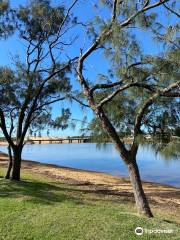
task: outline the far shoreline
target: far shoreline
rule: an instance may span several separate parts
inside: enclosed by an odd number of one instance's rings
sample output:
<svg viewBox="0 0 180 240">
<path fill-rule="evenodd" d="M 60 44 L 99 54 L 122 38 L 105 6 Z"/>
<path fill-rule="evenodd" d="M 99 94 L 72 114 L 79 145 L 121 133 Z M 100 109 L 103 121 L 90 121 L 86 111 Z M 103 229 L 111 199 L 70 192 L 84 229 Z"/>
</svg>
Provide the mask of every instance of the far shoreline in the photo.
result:
<svg viewBox="0 0 180 240">
<path fill-rule="evenodd" d="M 73 137 L 67 138 L 69 137 L 63 138 L 62 142 L 60 139 L 47 137 L 36 137 L 31 139 L 26 139 L 27 142 L 26 145 L 34 145 L 52 144 L 73 144 L 82 144 L 82 143 L 86 144 L 90 143 L 94 143 L 96 142 L 90 141 L 79 141 L 75 138 Z M 127 137 L 122 139 L 122 141 L 126 144 L 131 144 L 133 140 L 132 139 L 131 137 Z M 8 146 L 8 142 L 6 141 L 0 141 L 0 146 Z M 106 144 L 112 143 L 111 141 L 107 141 Z M 71 141 L 68 140 L 70 139 Z"/>
</svg>

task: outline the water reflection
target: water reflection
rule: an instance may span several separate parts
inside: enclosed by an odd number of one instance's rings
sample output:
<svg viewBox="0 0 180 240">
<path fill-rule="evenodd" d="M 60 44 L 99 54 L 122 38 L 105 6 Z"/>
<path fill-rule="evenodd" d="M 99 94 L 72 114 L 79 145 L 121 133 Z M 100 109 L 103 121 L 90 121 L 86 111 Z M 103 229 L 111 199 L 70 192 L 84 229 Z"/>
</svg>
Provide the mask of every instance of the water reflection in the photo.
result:
<svg viewBox="0 0 180 240">
<path fill-rule="evenodd" d="M 120 158 L 118 154 L 112 144 L 107 144 L 100 147 L 96 144 L 90 143 L 83 144 L 55 144 L 29 145 L 25 146 L 23 153 L 23 158 L 26 159 L 38 161 L 44 163 L 48 163 L 55 164 L 60 166 L 64 166 L 83 169 L 88 170 L 104 172 L 109 173 L 115 175 L 127 176 L 127 169 L 123 162 Z M 140 145 L 137 156 L 137 160 L 140 168 L 140 172 L 143 179 L 149 181 L 153 181 L 167 184 L 175 186 L 180 186 L 180 176 L 179 172 L 180 166 L 180 157 L 175 160 L 171 157 L 171 161 L 167 161 L 167 159 L 163 154 L 157 153 L 153 150 L 152 146 L 144 146 Z M 0 150 L 8 152 L 7 151 L 6 147 L 1 147 Z"/>
</svg>

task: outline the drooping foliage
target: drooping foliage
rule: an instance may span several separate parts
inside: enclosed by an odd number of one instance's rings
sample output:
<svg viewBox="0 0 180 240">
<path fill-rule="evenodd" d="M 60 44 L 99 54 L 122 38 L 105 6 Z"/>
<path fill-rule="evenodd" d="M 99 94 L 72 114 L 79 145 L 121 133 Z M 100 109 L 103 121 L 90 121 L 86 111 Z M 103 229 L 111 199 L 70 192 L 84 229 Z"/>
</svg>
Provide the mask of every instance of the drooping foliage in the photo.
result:
<svg viewBox="0 0 180 240">
<path fill-rule="evenodd" d="M 133 136 L 134 127 L 137 113 L 146 101 L 152 94 L 155 89 L 161 89 L 165 88 L 171 84 L 179 81 L 180 72 L 179 57 L 179 29 L 178 20 L 175 15 L 170 14 L 169 19 L 172 25 L 168 26 L 167 22 L 162 21 L 161 17 L 157 11 L 153 9 L 137 16 L 130 21 L 128 27 L 124 27 L 128 21 L 123 23 L 124 19 L 128 19 L 143 6 L 146 2 L 137 3 L 137 1 L 123 1 L 123 3 L 119 2 L 117 9 L 117 17 L 115 22 L 111 29 L 111 33 L 101 40 L 101 44 L 105 57 L 109 62 L 108 74 L 99 74 L 99 82 L 105 84 L 110 84 L 117 81 L 121 81 L 126 84 L 137 82 L 150 85 L 149 89 L 137 86 L 126 90 L 120 95 L 114 97 L 111 101 L 106 103 L 103 107 L 113 125 L 116 129 L 119 135 L 122 136 L 127 132 L 129 136 Z M 155 101 L 145 112 L 142 120 L 142 124 L 139 133 L 150 134 L 159 134 L 162 129 L 165 135 L 174 135 L 179 123 L 179 100 L 162 96 Z M 102 32 L 109 27 L 110 21 L 104 20 L 103 17 L 98 16 L 95 21 L 96 25 L 92 23 L 90 33 L 93 38 L 98 35 L 99 30 Z M 91 134 L 101 141 L 107 141 L 107 133 L 105 134 L 96 117 L 87 128 L 92 130 Z M 155 41 L 159 48 L 158 54 L 150 54 L 144 51 L 144 45 L 141 35 L 145 37 L 148 34 L 150 41 Z M 101 88 L 97 89 L 95 97 L 95 102 L 99 102 L 113 92 L 117 87 L 107 89 Z M 112 10 L 113 1 L 101 1 L 101 4 Z M 165 19 L 169 13 L 162 5 L 160 8 Z M 175 0 L 172 4 L 168 5 L 173 9 L 177 9 L 178 4 Z"/>
</svg>

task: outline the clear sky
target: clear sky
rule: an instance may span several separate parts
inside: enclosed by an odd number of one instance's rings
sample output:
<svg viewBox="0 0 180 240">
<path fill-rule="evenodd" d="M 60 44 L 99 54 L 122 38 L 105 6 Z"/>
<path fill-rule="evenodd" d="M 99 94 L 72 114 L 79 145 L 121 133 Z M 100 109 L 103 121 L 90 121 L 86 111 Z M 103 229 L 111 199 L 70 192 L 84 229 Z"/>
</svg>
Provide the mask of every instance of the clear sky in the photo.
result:
<svg viewBox="0 0 180 240">
<path fill-rule="evenodd" d="M 24 43 L 18 39 L 16 35 L 9 38 L 5 41 L 1 40 L 0 43 L 0 65 L 5 65 L 12 66 L 13 62 L 13 56 L 18 55 L 23 59 L 25 59 L 24 47 Z M 105 18 L 109 18 L 107 11 L 103 8 L 98 10 L 94 7 L 96 0 L 92 0 L 88 1 L 80 0 L 76 7 L 73 9 L 74 14 L 78 16 L 82 21 L 93 18 L 93 16 L 99 14 Z M 107 70 L 108 64 L 105 58 L 102 54 L 98 52 L 92 56 L 88 61 L 88 68 L 87 77 L 92 79 L 96 79 L 97 74 L 102 73 Z M 53 105 L 53 116 L 57 116 L 60 111 L 61 107 L 65 107 L 70 106 L 72 113 L 72 119 L 82 119 L 83 116 L 87 116 L 90 121 L 93 115 L 91 110 L 82 110 L 78 103 L 74 103 L 70 104 L 70 103 L 65 102 L 63 103 L 57 103 Z M 161 47 L 158 43 L 153 41 L 150 35 L 146 32 L 140 31 L 138 38 L 142 43 L 142 47 L 146 53 L 156 53 L 156 54 L 160 51 Z M 86 49 L 90 43 L 86 35 L 86 31 L 77 39 L 76 47 L 72 47 L 68 49 L 68 53 L 72 56 L 78 56 L 83 43 L 83 42 L 87 43 L 85 45 Z M 62 132 L 61 130 L 57 131 L 51 130 L 51 135 L 57 135 L 66 136 L 79 135 L 79 124 L 77 121 L 77 126 L 75 130 L 68 128 Z M 10 2 L 12 6 L 16 6 L 20 4 L 24 4 L 28 2 L 24 0 L 18 0 L 16 1 L 12 0 Z M 78 88 L 78 84 L 75 78 L 72 75 L 72 81 Z M 64 1 L 64 4 L 68 6 L 73 2 L 70 0 L 66 0 L 68 1 Z M 162 21 L 171 21 L 164 17 L 166 16 L 161 15 Z M 55 0 L 57 1 L 52 1 L 56 4 L 62 1 Z M 77 34 L 75 31 L 73 34 Z M 46 135 L 46 132 L 42 133 Z"/>
</svg>

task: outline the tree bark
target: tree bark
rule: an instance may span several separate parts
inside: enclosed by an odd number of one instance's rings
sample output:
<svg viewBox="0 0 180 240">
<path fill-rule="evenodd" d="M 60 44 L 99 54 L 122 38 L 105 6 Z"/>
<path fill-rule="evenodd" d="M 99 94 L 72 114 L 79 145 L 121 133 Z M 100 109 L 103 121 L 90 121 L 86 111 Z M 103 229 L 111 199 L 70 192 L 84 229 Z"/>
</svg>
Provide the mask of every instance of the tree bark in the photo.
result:
<svg viewBox="0 0 180 240">
<path fill-rule="evenodd" d="M 135 200 L 137 207 L 139 213 L 148 217 L 153 217 L 152 213 L 150 209 L 149 205 L 144 192 L 142 186 L 141 180 L 137 163 L 136 162 L 136 155 L 137 151 L 136 147 L 133 154 L 128 151 L 125 146 L 121 141 L 115 129 L 112 125 L 110 121 L 107 117 L 102 108 L 99 108 L 96 114 L 100 120 L 103 128 L 108 134 L 116 148 L 119 153 L 121 157 L 124 161 L 128 168 L 131 184 L 132 185 L 134 194 Z"/>
<path fill-rule="evenodd" d="M 11 172 L 13 163 L 12 154 L 11 147 L 9 144 L 8 149 L 8 151 L 9 159 L 7 172 L 5 177 L 6 179 L 10 179 Z"/>
<path fill-rule="evenodd" d="M 153 217 L 153 215 L 150 209 L 148 201 L 145 195 L 144 190 L 143 190 L 140 176 L 138 166 L 135 159 L 128 164 L 128 168 L 131 184 L 133 188 L 134 195 L 136 204 L 139 214 L 144 215 L 147 217 Z"/>
<path fill-rule="evenodd" d="M 20 179 L 21 162 L 22 147 L 20 146 L 17 147 L 16 145 L 16 148 L 13 149 L 14 156 L 13 163 L 12 175 L 11 179 L 14 180 L 19 181 Z"/>
</svg>

